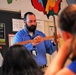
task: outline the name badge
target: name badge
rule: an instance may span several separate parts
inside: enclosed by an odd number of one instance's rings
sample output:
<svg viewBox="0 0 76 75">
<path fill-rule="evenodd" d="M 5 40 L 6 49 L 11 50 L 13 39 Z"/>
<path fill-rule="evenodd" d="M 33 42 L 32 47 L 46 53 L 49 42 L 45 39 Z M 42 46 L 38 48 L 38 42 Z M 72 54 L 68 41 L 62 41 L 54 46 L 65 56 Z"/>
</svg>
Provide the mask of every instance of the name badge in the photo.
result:
<svg viewBox="0 0 76 75">
<path fill-rule="evenodd" d="M 32 52 L 32 53 L 35 57 L 37 54 L 36 49 L 33 49 Z"/>
</svg>

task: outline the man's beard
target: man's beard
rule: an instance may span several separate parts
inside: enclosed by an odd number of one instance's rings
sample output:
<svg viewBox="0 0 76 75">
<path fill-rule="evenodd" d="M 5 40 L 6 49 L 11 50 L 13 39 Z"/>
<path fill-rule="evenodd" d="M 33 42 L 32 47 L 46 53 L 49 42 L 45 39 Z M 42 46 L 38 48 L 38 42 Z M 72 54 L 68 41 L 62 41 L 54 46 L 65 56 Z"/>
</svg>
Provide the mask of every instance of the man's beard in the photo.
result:
<svg viewBox="0 0 76 75">
<path fill-rule="evenodd" d="M 30 28 L 27 24 L 25 25 L 28 31 L 30 32 L 34 32 L 36 30 L 36 26 L 34 25 L 33 24 Z"/>
</svg>

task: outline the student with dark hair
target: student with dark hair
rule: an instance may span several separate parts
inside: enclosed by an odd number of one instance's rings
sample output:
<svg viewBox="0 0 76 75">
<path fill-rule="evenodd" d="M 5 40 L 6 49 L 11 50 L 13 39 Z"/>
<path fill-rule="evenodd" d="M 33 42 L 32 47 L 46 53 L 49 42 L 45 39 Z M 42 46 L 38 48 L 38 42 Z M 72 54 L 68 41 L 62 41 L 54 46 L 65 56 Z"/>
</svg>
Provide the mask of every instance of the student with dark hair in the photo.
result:
<svg viewBox="0 0 76 75">
<path fill-rule="evenodd" d="M 38 65 L 42 68 L 46 68 L 47 66 L 46 52 L 47 53 L 52 55 L 56 50 L 55 47 L 55 45 L 53 45 L 53 44 L 49 39 L 45 40 L 43 40 L 43 37 L 45 37 L 45 34 L 42 32 L 38 30 L 36 30 L 37 25 L 36 18 L 35 14 L 31 12 L 26 12 L 24 15 L 24 21 L 25 25 L 24 29 L 21 30 L 16 33 L 14 39 L 14 44 L 18 44 L 16 43 L 21 44 L 22 44 L 30 51 L 33 56 L 33 57 L 36 61 Z M 29 43 L 24 43 L 27 41 L 30 40 L 36 40 Z"/>
<path fill-rule="evenodd" d="M 62 33 L 62 36 L 64 40 L 64 44 L 62 46 L 59 50 L 57 54 L 47 69 L 45 73 L 45 75 L 76 75 L 76 4 L 72 4 L 72 5 L 67 6 L 62 12 L 60 15 L 59 20 L 59 27 Z M 65 63 L 67 58 L 70 58 L 72 62 L 67 66 L 65 67 L 63 67 Z"/>
<path fill-rule="evenodd" d="M 24 46 L 20 45 L 12 45 L 14 46 L 10 46 L 6 52 L 5 55 L 2 67 L 2 75 L 43 75 L 42 71 L 41 70 L 35 61 L 30 53 Z"/>
</svg>

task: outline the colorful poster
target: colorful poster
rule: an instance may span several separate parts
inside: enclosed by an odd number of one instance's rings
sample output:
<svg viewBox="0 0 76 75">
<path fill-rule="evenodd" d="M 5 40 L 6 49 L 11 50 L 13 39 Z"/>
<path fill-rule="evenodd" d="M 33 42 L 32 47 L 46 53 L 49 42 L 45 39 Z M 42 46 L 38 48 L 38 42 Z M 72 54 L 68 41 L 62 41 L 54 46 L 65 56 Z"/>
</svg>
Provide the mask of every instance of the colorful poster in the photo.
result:
<svg viewBox="0 0 76 75">
<path fill-rule="evenodd" d="M 44 15 L 45 13 L 48 19 L 51 14 L 52 16 L 55 15 L 57 15 L 60 9 L 60 5 L 62 0 L 31 0 L 33 7 L 39 11 L 44 13 Z"/>
</svg>

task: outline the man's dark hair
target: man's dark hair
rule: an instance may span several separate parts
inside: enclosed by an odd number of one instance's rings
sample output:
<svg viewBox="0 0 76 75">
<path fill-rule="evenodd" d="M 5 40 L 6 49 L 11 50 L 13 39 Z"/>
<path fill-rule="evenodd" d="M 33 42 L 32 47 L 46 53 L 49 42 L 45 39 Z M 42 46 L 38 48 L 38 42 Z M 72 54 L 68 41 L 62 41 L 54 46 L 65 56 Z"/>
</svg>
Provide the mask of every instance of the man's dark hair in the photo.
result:
<svg viewBox="0 0 76 75">
<path fill-rule="evenodd" d="M 28 12 L 24 14 L 24 21 L 26 21 L 27 17 L 27 15 L 35 15 L 35 14 L 31 12 Z"/>
</svg>

